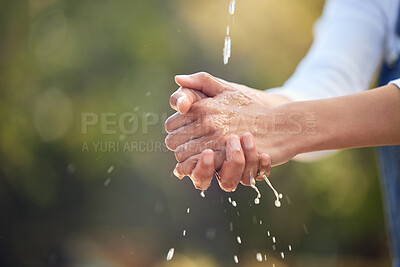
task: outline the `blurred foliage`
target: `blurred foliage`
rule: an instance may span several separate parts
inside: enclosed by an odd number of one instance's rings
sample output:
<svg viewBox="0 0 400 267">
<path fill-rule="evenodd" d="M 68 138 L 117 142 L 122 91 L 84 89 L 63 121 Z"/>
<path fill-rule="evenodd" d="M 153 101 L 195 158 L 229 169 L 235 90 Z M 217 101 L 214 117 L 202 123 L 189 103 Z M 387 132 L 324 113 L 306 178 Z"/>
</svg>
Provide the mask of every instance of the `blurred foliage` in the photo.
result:
<svg viewBox="0 0 400 267">
<path fill-rule="evenodd" d="M 203 200 L 187 178 L 181 182 L 170 175 L 175 163 L 173 154 L 160 145 L 164 140 L 163 122 L 172 112 L 168 104 L 169 95 L 176 89 L 173 79 L 174 74 L 207 71 L 219 77 L 262 89 L 281 85 L 290 75 L 312 42 L 312 26 L 323 8 L 323 0 L 270 0 L 238 1 L 232 32 L 232 58 L 227 66 L 222 65 L 222 48 L 227 20 L 228 1 L 95 0 L 5 0 L 0 2 L 0 177 L 0 266 L 233 266 L 233 255 L 238 254 L 241 266 L 252 266 L 256 263 L 255 252 L 261 252 L 268 255 L 268 266 L 369 266 L 389 266 L 388 254 L 379 183 L 373 149 L 350 150 L 313 164 L 290 163 L 273 169 L 272 181 L 287 197 L 281 209 L 273 207 L 273 194 L 265 184 L 259 184 L 263 197 L 260 206 L 250 205 L 256 195 L 251 189 L 242 187 L 232 194 L 223 193 L 214 182 Z M 124 135 L 118 123 L 128 111 L 137 115 L 134 121 L 122 121 L 130 127 L 136 123 L 138 130 L 133 134 Z M 145 151 L 114 151 L 112 145 L 143 144 Z M 100 121 L 83 132 L 83 116 L 93 113 Z M 111 113 L 108 119 L 117 124 L 106 126 L 116 132 L 107 135 L 102 129 L 102 114 Z M 176 252 L 172 261 L 166 263 L 165 256 L 172 246 Z M 267 233 L 268 229 L 277 238 L 276 251 Z M 227 201 L 228 196 L 239 202 L 235 210 Z M 243 245 L 236 244 L 236 235 L 242 236 Z M 280 251 L 286 251 L 285 260 L 280 259 Z M 104 148 L 95 152 L 94 143 Z M 293 246 L 293 252 L 287 252 L 289 244 Z M 186 238 L 181 235 L 185 228 L 187 232 Z M 86 141 L 90 150 L 83 149 Z M 230 221 L 234 226 L 230 232 Z"/>
</svg>

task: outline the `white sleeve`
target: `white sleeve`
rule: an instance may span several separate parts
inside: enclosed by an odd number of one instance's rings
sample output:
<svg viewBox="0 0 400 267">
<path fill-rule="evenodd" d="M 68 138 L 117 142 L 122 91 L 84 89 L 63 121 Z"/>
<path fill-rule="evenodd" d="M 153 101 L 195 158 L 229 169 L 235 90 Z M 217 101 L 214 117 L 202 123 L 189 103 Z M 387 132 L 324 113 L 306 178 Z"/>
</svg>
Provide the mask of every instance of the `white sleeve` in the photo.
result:
<svg viewBox="0 0 400 267">
<path fill-rule="evenodd" d="M 292 76 L 281 88 L 268 90 L 268 93 L 283 95 L 294 101 L 310 100 L 326 98 L 356 93 L 368 89 L 374 73 L 381 62 L 386 45 L 388 33 L 392 31 L 398 8 L 398 0 L 328 0 L 326 4 L 322 15 L 315 25 L 314 41 L 307 55 L 301 62 Z"/>
<path fill-rule="evenodd" d="M 397 86 L 399 89 L 400 87 L 400 79 L 397 79 L 392 81 L 388 84 L 393 84 Z"/>
</svg>

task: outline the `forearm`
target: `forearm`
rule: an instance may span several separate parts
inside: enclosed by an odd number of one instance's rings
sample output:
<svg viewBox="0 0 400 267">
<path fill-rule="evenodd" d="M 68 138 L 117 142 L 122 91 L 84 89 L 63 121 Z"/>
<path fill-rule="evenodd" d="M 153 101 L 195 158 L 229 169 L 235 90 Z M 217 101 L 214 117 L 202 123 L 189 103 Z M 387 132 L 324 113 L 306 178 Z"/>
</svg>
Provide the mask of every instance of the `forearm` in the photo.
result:
<svg viewBox="0 0 400 267">
<path fill-rule="evenodd" d="M 388 47 L 388 36 L 394 32 L 394 26 L 397 16 L 398 0 L 379 1 L 357 0 L 352 1 L 344 0 L 332 0 L 326 2 L 323 14 L 315 26 L 314 30 L 315 36 L 312 46 L 305 57 L 298 66 L 295 72 L 280 89 L 271 89 L 271 93 L 283 95 L 294 101 L 303 101 L 342 96 L 361 92 L 368 89 L 374 73 L 382 61 L 383 51 L 387 51 L 387 55 L 391 53 L 392 49 Z"/>
<path fill-rule="evenodd" d="M 389 85 L 380 88 L 357 94 L 327 99 L 311 101 L 295 102 L 284 105 L 279 108 L 283 111 L 290 113 L 307 114 L 315 114 L 316 118 L 315 123 L 315 132 L 307 132 L 307 118 L 303 119 L 302 124 L 304 131 L 294 138 L 288 137 L 293 146 L 297 154 L 314 151 L 360 147 L 388 145 L 400 144 L 400 90 L 394 85 Z"/>
</svg>

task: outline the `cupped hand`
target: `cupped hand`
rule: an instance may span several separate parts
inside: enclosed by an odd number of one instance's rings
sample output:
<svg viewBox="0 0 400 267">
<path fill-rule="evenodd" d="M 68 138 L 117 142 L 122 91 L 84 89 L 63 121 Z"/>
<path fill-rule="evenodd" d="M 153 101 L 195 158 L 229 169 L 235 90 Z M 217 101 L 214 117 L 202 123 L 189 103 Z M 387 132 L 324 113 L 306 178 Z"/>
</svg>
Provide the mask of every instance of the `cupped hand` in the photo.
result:
<svg viewBox="0 0 400 267">
<path fill-rule="evenodd" d="M 236 135 L 232 135 L 228 137 L 226 147 L 226 158 L 218 172 L 214 171 L 214 152 L 209 149 L 204 150 L 201 154 L 191 158 L 196 158 L 191 167 L 194 170 L 190 172 L 190 177 L 196 189 L 205 190 L 210 186 L 214 173 L 215 173 L 220 187 L 227 192 L 235 191 L 239 182 L 245 185 L 250 186 L 250 177 L 254 178 L 258 173 L 262 173 L 269 175 L 271 167 L 271 161 L 269 155 L 264 153 L 258 154 L 257 150 L 254 144 L 253 138 L 250 133 L 246 133 L 240 138 Z M 175 171 L 177 176 L 182 180 L 182 176 L 178 173 L 182 170 L 178 169 L 185 166 L 182 164 L 178 165 Z"/>
<path fill-rule="evenodd" d="M 226 81 L 204 72 L 201 72 L 189 75 L 179 75 L 175 76 L 175 81 L 181 87 L 170 96 L 170 106 L 181 114 L 186 114 L 190 109 L 194 103 L 203 98 L 208 97 L 213 97 L 225 91 L 239 91 L 268 106 L 278 105 L 290 101 L 281 96 L 268 95 L 263 91 L 257 90 L 244 85 Z"/>
<path fill-rule="evenodd" d="M 256 90 L 243 85 L 227 82 L 221 79 L 216 78 L 206 73 L 198 73 L 191 75 L 184 75 L 176 76 L 175 80 L 181 87 L 176 92 L 171 95 L 170 101 L 171 107 L 179 112 L 169 118 L 166 123 L 166 130 L 176 136 L 182 136 L 181 142 L 191 141 L 195 138 L 209 134 L 209 130 L 214 127 L 211 125 L 207 126 L 207 119 L 199 120 L 198 112 L 191 110 L 192 106 L 197 102 L 207 97 L 216 96 L 224 92 L 231 92 L 229 97 L 219 97 L 219 101 L 224 98 L 225 105 L 230 99 L 239 103 L 238 107 L 249 102 L 253 102 L 265 106 L 274 106 L 291 101 L 279 95 L 269 95 L 262 91 Z M 206 189 L 211 179 L 209 174 L 213 173 L 214 169 L 219 170 L 224 165 L 231 166 L 226 170 L 240 170 L 242 164 L 245 166 L 242 173 L 235 171 L 236 178 L 227 178 L 233 175 L 225 171 L 218 174 L 221 187 L 227 191 L 231 191 L 236 187 L 238 179 L 243 185 L 250 185 L 250 176 L 255 176 L 258 168 L 263 166 L 262 163 L 271 165 L 270 157 L 264 153 L 258 154 L 252 134 L 248 133 L 241 137 L 241 141 L 245 158 L 244 165 L 240 160 L 234 161 L 228 161 L 225 160 L 232 151 L 226 151 L 224 142 L 227 141 L 216 134 L 213 137 L 220 142 L 214 142 L 212 147 L 215 151 L 209 149 L 205 150 L 201 153 L 194 154 L 182 162 L 178 163 L 174 171 L 175 175 L 181 178 L 186 175 L 191 177 L 193 181 L 201 181 L 203 180 L 195 177 L 209 177 L 205 183 L 194 182 L 196 187 L 200 189 Z M 202 157 L 212 154 L 214 161 L 212 167 L 202 163 Z M 198 147 L 197 153 L 212 143 L 209 139 L 203 146 L 198 143 L 193 145 Z M 255 122 L 250 119 L 250 126 L 247 122 L 244 128 L 249 127 Z M 234 109 L 225 114 L 232 114 L 238 111 Z M 242 92 L 238 96 L 234 96 L 232 92 Z M 170 135 L 167 139 L 167 143 L 174 139 Z M 246 148 L 246 141 L 254 145 Z M 189 131 L 183 126 L 190 126 Z M 240 113 L 245 122 L 247 119 Z M 204 122 L 200 123 L 192 124 L 197 121 Z M 218 123 L 218 119 L 213 121 Z M 205 173 L 209 175 L 201 175 Z"/>
</svg>

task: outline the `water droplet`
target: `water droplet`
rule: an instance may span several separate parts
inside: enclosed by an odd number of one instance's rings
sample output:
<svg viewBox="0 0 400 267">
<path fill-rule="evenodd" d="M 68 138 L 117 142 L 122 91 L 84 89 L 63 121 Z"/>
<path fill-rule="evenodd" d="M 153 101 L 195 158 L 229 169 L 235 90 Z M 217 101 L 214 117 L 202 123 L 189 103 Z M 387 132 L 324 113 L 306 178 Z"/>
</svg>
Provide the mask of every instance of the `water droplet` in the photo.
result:
<svg viewBox="0 0 400 267">
<path fill-rule="evenodd" d="M 186 211 L 188 215 L 190 212 L 190 208 L 189 209 L 188 207 Z"/>
<path fill-rule="evenodd" d="M 229 4 L 229 13 L 230 15 L 234 15 L 235 9 L 235 0 L 231 0 Z"/>
<path fill-rule="evenodd" d="M 76 170 L 76 167 L 74 163 L 70 163 L 67 167 L 67 170 L 69 174 L 73 174 Z"/>
<path fill-rule="evenodd" d="M 234 223 L 230 222 L 230 230 L 232 233 L 233 229 L 233 224 Z"/>
<path fill-rule="evenodd" d="M 231 56 L 231 40 L 229 36 L 226 36 L 225 38 L 223 52 L 223 59 L 225 66 L 228 63 L 229 59 Z"/>
<path fill-rule="evenodd" d="M 104 186 L 107 187 L 111 181 L 111 178 L 107 178 L 104 183 Z"/>
<path fill-rule="evenodd" d="M 167 256 L 166 260 L 167 258 L 167 261 L 170 261 L 174 255 L 174 248 L 171 248 L 168 252 Z"/>
<path fill-rule="evenodd" d="M 261 221 L 260 219 L 259 224 L 262 225 L 262 220 Z"/>
<path fill-rule="evenodd" d="M 288 247 L 289 251 L 292 251 L 292 246 L 290 244 Z"/>
<path fill-rule="evenodd" d="M 283 198 L 283 194 L 279 193 L 281 194 L 278 195 L 281 200 Z"/>
<path fill-rule="evenodd" d="M 273 243 L 276 243 L 276 239 L 273 235 L 272 239 Z"/>
<path fill-rule="evenodd" d="M 208 228 L 206 232 L 206 237 L 207 239 L 212 240 L 214 239 L 216 235 L 216 230 L 218 230 L 214 227 L 212 228 Z"/>
<path fill-rule="evenodd" d="M 183 230 L 183 236 L 186 236 L 186 230 Z"/>
<path fill-rule="evenodd" d="M 285 195 L 287 201 L 290 206 L 291 202 L 291 201 L 288 195 Z"/>
<path fill-rule="evenodd" d="M 232 202 L 231 197 L 228 197 L 228 200 L 231 204 Z"/>
<path fill-rule="evenodd" d="M 267 231 L 267 235 L 270 236 L 270 231 Z"/>
<path fill-rule="evenodd" d="M 111 173 L 114 169 L 114 165 L 112 165 L 108 168 L 107 173 Z"/>
<path fill-rule="evenodd" d="M 308 228 L 304 223 L 303 225 L 303 229 L 306 234 L 309 234 L 309 232 Z"/>
<path fill-rule="evenodd" d="M 283 260 L 285 257 L 284 252 L 281 252 L 280 254 Z"/>
<path fill-rule="evenodd" d="M 229 35 L 230 29 L 229 25 L 228 27 L 227 25 L 226 34 L 227 35 Z"/>
<path fill-rule="evenodd" d="M 263 258 L 261 253 L 257 253 L 256 256 L 257 261 L 262 262 Z"/>
<path fill-rule="evenodd" d="M 256 186 L 256 181 L 253 176 L 251 171 L 250 174 L 250 186 L 257 192 L 257 196 L 254 201 L 254 203 L 258 205 L 260 202 L 261 194 L 259 190 Z"/>
<path fill-rule="evenodd" d="M 240 245 L 242 243 L 241 238 L 240 236 L 237 236 L 237 241 Z"/>
<path fill-rule="evenodd" d="M 118 141 L 124 141 L 126 139 L 126 135 L 125 134 L 121 134 L 118 139 L 120 140 Z"/>
<path fill-rule="evenodd" d="M 236 201 L 232 201 L 232 205 L 235 207 L 237 207 L 237 205 Z"/>
<path fill-rule="evenodd" d="M 236 256 L 235 254 L 233 258 L 235 263 L 238 263 L 239 262 L 237 254 Z"/>
<path fill-rule="evenodd" d="M 107 173 L 111 173 L 114 169 L 114 165 L 111 165 L 109 169 L 108 167 Z"/>
<path fill-rule="evenodd" d="M 278 207 L 282 206 L 281 205 L 280 200 L 279 202 L 280 196 L 282 194 L 278 194 L 278 193 L 274 187 L 272 185 L 270 181 L 266 175 L 265 174 L 261 174 L 261 175 L 265 181 L 269 186 L 274 193 L 276 198 L 275 202 L 275 206 Z"/>
<path fill-rule="evenodd" d="M 205 196 L 205 192 L 203 189 L 200 194 L 201 197 L 205 198 L 206 194 Z"/>
<path fill-rule="evenodd" d="M 267 261 L 267 255 L 265 253 L 264 258 L 264 260 Z"/>
</svg>

